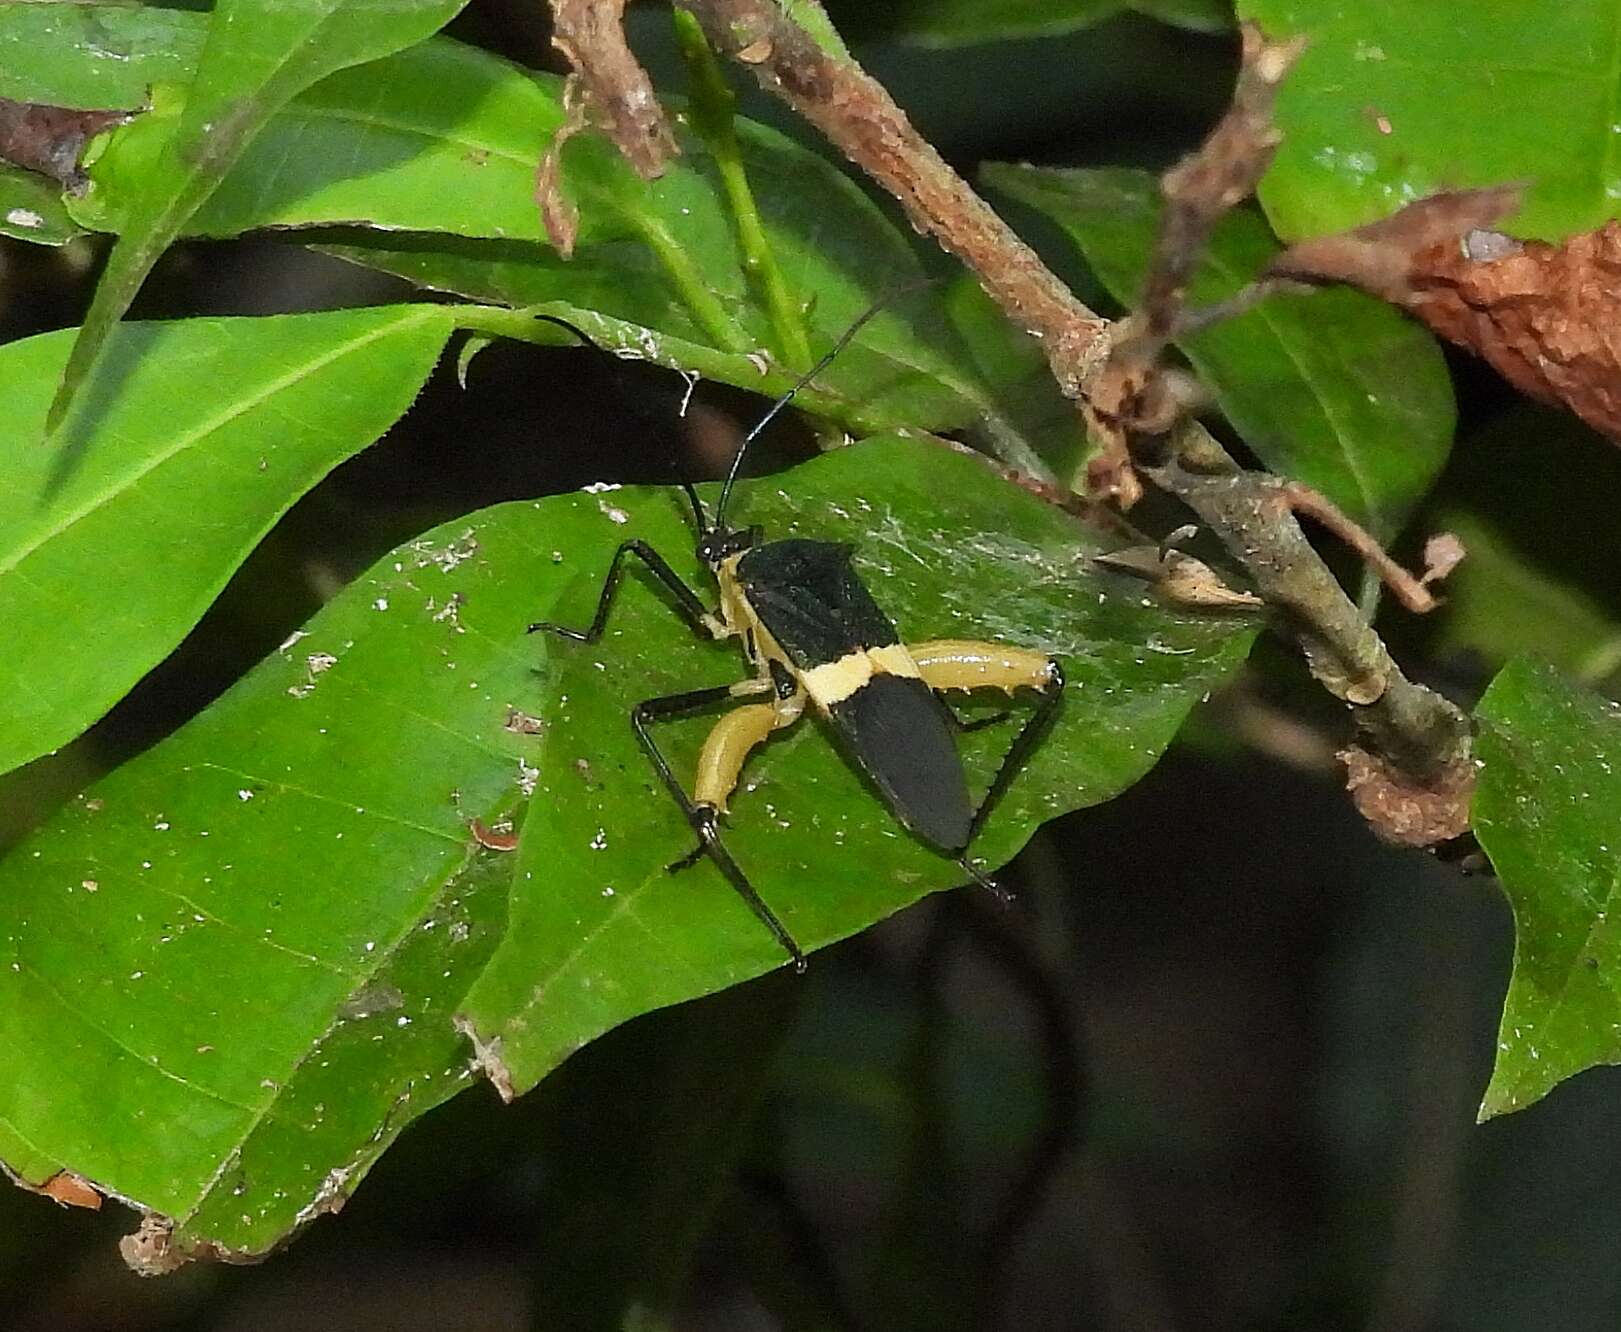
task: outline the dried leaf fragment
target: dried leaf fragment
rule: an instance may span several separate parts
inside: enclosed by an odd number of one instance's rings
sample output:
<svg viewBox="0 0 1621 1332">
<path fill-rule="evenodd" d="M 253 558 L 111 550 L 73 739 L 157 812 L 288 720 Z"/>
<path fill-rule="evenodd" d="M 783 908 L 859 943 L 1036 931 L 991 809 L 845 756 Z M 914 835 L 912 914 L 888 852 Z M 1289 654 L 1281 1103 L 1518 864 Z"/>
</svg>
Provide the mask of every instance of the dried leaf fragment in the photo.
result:
<svg viewBox="0 0 1621 1332">
<path fill-rule="evenodd" d="M 1529 241 L 1501 258 L 1474 260 L 1460 245 L 1438 246 L 1415 256 L 1410 279 L 1413 290 L 1406 306 L 1438 334 L 1473 350 L 1528 396 L 1568 409 L 1613 440 L 1621 441 L 1621 223 L 1612 220 L 1599 230 L 1574 236 L 1557 246 Z"/>
<path fill-rule="evenodd" d="M 80 1176 L 68 1170 L 60 1170 L 39 1186 L 37 1191 L 63 1206 L 99 1211 L 104 1197 L 94 1186 Z"/>
<path fill-rule="evenodd" d="M 1621 223 L 1612 220 L 1601 229 L 1567 238 L 1560 244 L 1517 241 L 1491 228 L 1519 204 L 1518 186 L 1437 194 L 1412 204 L 1391 217 L 1353 231 L 1303 242 L 1278 255 L 1267 271 L 1278 276 L 1346 282 L 1407 309 L 1439 335 L 1478 354 L 1521 391 L 1542 402 L 1565 407 L 1614 440 L 1621 441 Z"/>
<path fill-rule="evenodd" d="M 1456 759 L 1426 781 L 1399 769 L 1386 760 L 1355 745 L 1339 754 L 1346 767 L 1346 784 L 1354 804 L 1380 838 L 1392 844 L 1423 848 L 1461 836 L 1469 827 L 1469 808 L 1475 782 L 1475 768 L 1467 755 Z"/>
<path fill-rule="evenodd" d="M 1405 308 L 1415 295 L 1414 266 L 1417 257 L 1439 246 L 1457 246 L 1461 237 L 1487 233 L 1494 224 L 1518 209 L 1522 193 L 1518 185 L 1438 193 L 1411 203 L 1394 214 L 1361 227 L 1299 242 L 1273 258 L 1264 271 L 1265 276 L 1347 283 Z"/>
<path fill-rule="evenodd" d="M 1203 561 L 1179 551 L 1139 545 L 1096 557 L 1098 564 L 1145 579 L 1158 597 L 1174 605 L 1207 609 L 1256 610 L 1265 608 L 1265 601 L 1254 593 L 1230 587 L 1215 569 Z"/>
<path fill-rule="evenodd" d="M 121 110 L 78 110 L 0 98 L 0 158 L 25 169 L 46 175 L 74 193 L 82 192 L 88 181 L 80 166 L 80 158 L 87 141 L 105 129 L 129 120 L 132 113 Z"/>
<path fill-rule="evenodd" d="M 1455 533 L 1442 532 L 1432 535 L 1426 542 L 1423 552 L 1425 569 L 1419 581 L 1425 586 L 1446 579 L 1466 556 L 1467 551 L 1462 541 Z"/>
</svg>

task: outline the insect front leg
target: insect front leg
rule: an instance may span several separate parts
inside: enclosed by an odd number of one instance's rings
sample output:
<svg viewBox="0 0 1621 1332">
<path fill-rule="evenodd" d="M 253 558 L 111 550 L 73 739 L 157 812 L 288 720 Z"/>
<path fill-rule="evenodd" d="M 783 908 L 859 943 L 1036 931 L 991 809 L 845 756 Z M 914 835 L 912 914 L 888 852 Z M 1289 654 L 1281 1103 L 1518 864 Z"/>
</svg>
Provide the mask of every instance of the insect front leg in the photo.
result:
<svg viewBox="0 0 1621 1332">
<path fill-rule="evenodd" d="M 688 586 L 659 553 L 643 541 L 634 539 L 621 544 L 616 550 L 601 589 L 594 617 L 586 629 L 580 630 L 549 622 L 537 622 L 528 626 L 528 632 L 546 631 L 578 642 L 595 643 L 601 638 L 620 578 L 623 560 L 628 554 L 637 557 L 671 594 L 681 615 L 697 631 L 706 635 L 714 632 L 716 618 L 705 606 L 695 591 Z"/>
<path fill-rule="evenodd" d="M 740 694 L 763 692 L 772 688 L 770 681 L 763 679 L 645 700 L 631 712 L 631 724 L 641 746 L 699 839 L 694 851 L 667 867 L 671 872 L 688 867 L 707 855 L 790 957 L 797 972 L 806 967 L 804 954 L 790 933 L 758 893 L 719 838 L 718 820 L 749 751 L 773 730 L 796 719 L 803 705 L 785 707 L 786 700 L 741 706 L 721 720 L 710 733 L 700 757 L 694 793 L 689 795 L 647 729 L 651 722 L 670 719 L 738 698 Z"/>
</svg>

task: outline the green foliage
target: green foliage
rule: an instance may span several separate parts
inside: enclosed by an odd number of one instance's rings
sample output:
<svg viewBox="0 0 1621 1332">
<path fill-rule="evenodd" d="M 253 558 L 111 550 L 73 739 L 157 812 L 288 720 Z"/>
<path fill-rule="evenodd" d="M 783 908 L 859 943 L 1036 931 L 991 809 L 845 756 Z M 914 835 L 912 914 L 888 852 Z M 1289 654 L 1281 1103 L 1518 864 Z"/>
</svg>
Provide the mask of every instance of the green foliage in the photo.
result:
<svg viewBox="0 0 1621 1332">
<path fill-rule="evenodd" d="M 565 153 L 565 190 L 579 210 L 580 232 L 572 259 L 546 248 L 534 199 L 535 161 L 561 120 L 561 79 L 524 73 L 505 61 L 443 39 L 325 78 L 273 113 L 184 227 L 186 234 L 220 238 L 263 227 L 349 226 L 342 237 L 326 232 L 327 251 L 474 300 L 541 309 L 579 321 L 612 346 L 743 387 L 774 394 L 787 385 L 781 374 L 762 373 L 761 351 L 775 348 L 779 323 L 741 248 L 722 166 L 711 146 L 683 128 L 681 156 L 654 186 L 642 182 L 605 140 L 589 136 L 571 141 Z M 871 323 L 804 401 L 848 429 L 969 429 L 981 432 L 1008 461 L 1037 473 L 1069 474 L 1086 447 L 1078 428 L 1053 429 L 1054 411 L 1033 437 L 1021 430 L 1025 398 L 1001 393 L 995 365 L 1019 359 L 1019 338 L 1004 322 L 980 333 L 972 356 L 949 321 L 938 293 L 913 292 Z M 764 237 L 821 350 L 873 302 L 923 275 L 910 243 L 845 175 L 775 131 L 741 120 L 736 128 L 741 168 L 754 184 Z M 190 114 L 179 94 L 159 96 L 152 112 L 105 136 L 90 167 L 91 191 L 68 205 L 82 228 L 121 232 L 169 153 L 171 136 Z M 63 45 L 58 58 L 71 67 L 72 46 Z"/>
<path fill-rule="evenodd" d="M 85 110 L 142 107 L 153 84 L 179 82 L 191 77 L 201 52 L 206 28 L 200 16 L 162 8 L 60 3 L 16 3 L 0 6 L 0 97 Z"/>
<path fill-rule="evenodd" d="M 269 116 L 305 87 L 337 69 L 376 58 L 429 36 L 460 9 L 465 0 L 305 0 L 291 5 L 273 0 L 220 0 L 188 88 L 185 111 L 133 195 L 126 224 L 108 258 L 91 305 L 63 369 L 60 386 L 47 414 L 47 428 L 55 432 L 92 371 L 100 364 L 108 338 L 150 270 Z"/>
<path fill-rule="evenodd" d="M 1276 118 L 1284 139 L 1259 195 L 1278 234 L 1289 241 L 1364 224 L 1435 191 L 1518 182 L 1528 185 L 1524 208 L 1503 225 L 1516 236 L 1551 239 L 1597 227 L 1614 215 L 1621 184 L 1614 67 L 1621 7 L 1616 0 L 1583 0 L 1551 7 L 1506 0 L 1482 0 L 1468 9 L 1402 0 L 1370 0 L 1352 5 L 1326 5 L 1310 0 L 1238 0 L 1239 18 L 1255 21 L 1273 38 L 1299 33 L 1309 38 L 1308 48 L 1280 92 Z"/>
<path fill-rule="evenodd" d="M 925 46 L 944 47 L 1056 36 L 1089 26 L 1129 10 L 1139 11 L 1170 24 L 1206 32 L 1220 31 L 1233 25 L 1230 0 L 904 0 L 884 23 L 902 39 Z"/>
<path fill-rule="evenodd" d="M 1621 962 L 1621 934 L 1607 921 L 1621 883 L 1617 871 L 1621 849 L 1621 706 L 1575 689 L 1544 664 L 1521 657 L 1501 671 L 1477 707 L 1480 772 L 1473 812 L 1475 830 L 1514 906 L 1516 934 L 1514 966 L 1501 1022 L 1496 1063 L 1480 1111 L 1482 1119 L 1529 1106 L 1566 1078 L 1597 1065 L 1621 1063 L 1621 1011 L 1612 982 Z"/>
<path fill-rule="evenodd" d="M 11 703 L 0 717 L 0 772 L 62 745 L 97 719 L 189 632 L 241 562 L 291 504 L 340 462 L 371 443 L 409 406 L 437 359 L 454 325 L 443 307 L 401 306 L 264 319 L 197 320 L 119 326 L 102 361 L 110 395 L 95 435 L 52 450 L 40 446 L 46 409 L 73 342 L 72 332 L 43 335 L 0 347 L 0 461 L 10 482 L 0 495 L 0 621 L 6 625 L 8 649 L 0 669 Z"/>
<path fill-rule="evenodd" d="M 646 584 L 631 580 L 600 648 L 551 644 L 522 632 L 534 617 L 585 615 L 616 544 L 629 535 L 652 540 L 688 578 L 699 578 L 678 491 L 626 489 L 503 506 L 441 528 L 400 549 L 334 599 L 302 633 L 171 739 L 114 772 L 12 854 L 0 908 L 1 1156 L 34 1180 L 63 1165 L 177 1220 L 179 1239 L 262 1253 L 315 1209 L 346 1195 L 406 1122 L 467 1083 L 466 1045 L 450 1021 L 456 1012 L 521 1092 L 577 1048 L 626 1018 L 781 966 L 777 946 L 707 863 L 672 882 L 664 869 L 692 836 L 635 746 L 625 716 L 639 698 L 738 678 L 736 646 L 697 641 Z M 1091 566 L 1098 539 L 1066 516 L 990 475 L 980 462 L 922 443 L 897 441 L 845 450 L 739 494 L 738 515 L 775 533 L 850 539 L 894 618 L 913 639 L 980 632 L 1060 653 L 1072 680 L 1058 725 L 975 846 L 993 867 L 1010 856 L 1042 820 L 1114 794 L 1146 771 L 1195 699 L 1243 659 L 1249 625 L 1152 609 L 1136 586 Z M 728 840 L 763 892 L 808 949 L 842 937 L 961 877 L 957 868 L 903 834 L 816 725 L 808 721 L 750 762 Z M 522 814 L 523 842 L 515 857 L 481 848 L 466 821 Z M 971 774 L 982 787 L 1009 735 L 1005 726 L 974 735 Z M 703 725 L 666 728 L 677 767 L 689 772 Z"/>
<path fill-rule="evenodd" d="M 1273 295 L 1251 312 L 1182 339 L 1178 343 L 1246 444 L 1273 470 L 1308 483 L 1384 538 L 1392 537 L 1438 475 L 1450 448 L 1455 416 L 1451 383 L 1437 344 L 1425 330 L 1379 301 L 1347 288 L 1302 295 Z M 1046 213 L 1069 234 L 1114 297 L 1128 308 L 1134 305 L 1150 260 L 1161 209 L 1157 182 L 1147 173 L 1117 169 L 1069 170 L 993 165 L 983 170 L 987 184 Z M 1232 296 L 1254 278 L 1279 248 L 1256 213 L 1241 209 L 1222 218 L 1188 294 L 1192 305 L 1213 304 Z"/>
<path fill-rule="evenodd" d="M 1198 699 L 1238 668 L 1255 622 L 1163 608 L 1095 558 L 1137 538 L 1100 534 L 926 433 L 956 432 L 1040 483 L 1074 475 L 1089 448 L 1036 343 L 1013 329 L 969 276 L 937 280 L 913 237 L 841 169 L 776 129 L 738 118 L 691 26 L 682 31 L 695 99 L 667 101 L 681 154 L 651 183 L 589 131 L 560 150 L 562 191 L 580 224 L 570 259 L 550 248 L 535 201 L 536 168 L 564 121 L 562 82 L 436 35 L 462 0 L 222 0 L 211 15 L 120 4 L 0 4 L 0 97 L 133 113 L 91 147 L 83 196 L 0 168 L 0 232 L 41 245 L 115 237 L 85 325 L 0 347 L 0 618 L 1 772 L 81 735 L 178 645 L 283 513 L 404 415 L 456 331 L 546 344 L 571 340 L 537 312 L 573 320 L 607 351 L 774 396 L 880 297 L 889 304 L 799 397 L 821 436 L 889 434 L 739 490 L 737 516 L 770 532 L 844 541 L 906 637 L 983 636 L 1058 653 L 1071 678 L 1058 721 L 973 848 L 989 868 L 1005 863 L 1046 820 L 1112 797 L 1143 777 Z M 103 777 L 0 864 L 0 1161 L 32 1184 L 65 1167 L 174 1222 L 178 1244 L 258 1256 L 346 1197 L 408 1124 L 485 1073 L 518 1094 L 620 1023 L 778 969 L 782 954 L 707 861 L 669 878 L 691 837 L 625 725 L 636 700 L 737 679 L 736 645 L 694 640 L 645 579 L 627 578 L 607 637 L 590 648 L 524 636 L 535 618 L 585 619 L 617 542 L 642 536 L 703 585 L 679 492 L 597 489 L 473 512 L 396 549 L 181 731 Z M 1517 233 L 1547 237 L 1598 224 L 1616 211 L 1614 60 L 1619 0 L 1542 11 L 1494 0 L 1468 14 L 1392 0 L 1348 8 L 1243 0 L 1238 15 L 1312 40 L 1279 105 L 1284 144 L 1261 192 L 1268 218 L 1286 239 L 1365 222 L 1438 187 L 1530 181 Z M 1607 911 L 1615 883 L 1617 714 L 1546 668 L 1514 660 L 1481 700 L 1476 827 L 1514 902 L 1519 944 L 1485 1116 L 1524 1106 L 1582 1068 L 1619 1061 Z M 1455 411 L 1447 370 L 1430 336 L 1367 296 L 1283 297 L 1178 343 L 1232 428 L 1268 467 L 1314 486 L 1386 539 L 1398 534 L 1446 464 Z M 558 1319 L 589 1304 L 607 1323 L 668 1302 L 769 1067 L 782 993 L 770 983 L 737 997 L 727 1028 L 671 1021 L 679 1100 L 624 1160 L 616 1190 L 578 1237 L 578 1269 L 550 1292 Z M 1532 645 L 1592 683 L 1615 678 L 1614 589 L 1580 540 L 1543 540 L 1539 524 L 1605 531 L 1617 480 L 1580 461 L 1592 493 L 1571 499 L 1568 464 L 1531 473 L 1515 455 L 1447 491 L 1436 511 L 1471 548 L 1432 648 L 1494 663 Z M 964 875 L 900 830 L 823 728 L 808 719 L 751 758 L 727 830 L 728 845 L 808 950 L 845 938 Z M 155 261 L 177 237 L 231 239 L 262 231 L 461 300 L 264 318 L 118 322 Z M 1148 174 L 999 165 L 985 179 L 1060 228 L 1119 303 L 1133 302 L 1159 216 Z M 893 7 L 876 27 L 912 46 L 976 45 L 1071 31 L 1132 9 L 1205 33 L 1231 25 L 1226 0 L 953 0 Z M 1190 294 L 1195 305 L 1231 297 L 1278 249 L 1258 213 L 1224 218 Z M 898 1218 L 877 1285 L 905 1300 L 928 1242 L 933 1177 Z M 984 789 L 1012 732 L 1009 722 L 963 738 L 970 782 Z M 690 772 L 709 719 L 661 728 L 677 771 Z M 583 1155 L 548 1179 L 556 1195 L 588 1194 L 603 1170 Z M 625 1067 L 570 1083 L 585 1115 Z M 907 1142 L 911 1166 L 929 1176 L 935 1142 L 920 1122 Z M 814 6 L 796 3 L 829 51 L 843 48 Z M 522 829 L 515 854 L 483 830 L 505 819 Z M 936 1282 L 941 1317 L 968 1313 Z M 623 1129 L 596 1124 L 602 1155 Z"/>
</svg>

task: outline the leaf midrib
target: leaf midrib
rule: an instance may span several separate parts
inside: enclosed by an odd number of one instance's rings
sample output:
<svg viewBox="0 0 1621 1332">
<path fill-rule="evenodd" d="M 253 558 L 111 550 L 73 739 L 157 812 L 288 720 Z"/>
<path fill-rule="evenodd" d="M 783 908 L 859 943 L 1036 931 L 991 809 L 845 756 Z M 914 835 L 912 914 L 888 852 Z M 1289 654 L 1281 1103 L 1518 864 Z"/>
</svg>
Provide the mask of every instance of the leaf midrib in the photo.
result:
<svg viewBox="0 0 1621 1332">
<path fill-rule="evenodd" d="M 361 337 L 348 340 L 315 359 L 301 363 L 296 369 L 267 382 L 260 391 L 241 399 L 199 423 L 196 427 L 177 438 L 168 448 L 150 456 L 133 472 L 124 474 L 41 531 L 33 541 L 24 544 L 0 560 L 0 577 L 11 573 L 47 545 L 122 496 L 142 480 L 236 420 L 257 409 L 282 392 L 308 378 L 339 359 L 371 343 L 412 326 L 448 317 L 437 309 L 412 306 L 404 316 L 382 324 Z"/>
</svg>

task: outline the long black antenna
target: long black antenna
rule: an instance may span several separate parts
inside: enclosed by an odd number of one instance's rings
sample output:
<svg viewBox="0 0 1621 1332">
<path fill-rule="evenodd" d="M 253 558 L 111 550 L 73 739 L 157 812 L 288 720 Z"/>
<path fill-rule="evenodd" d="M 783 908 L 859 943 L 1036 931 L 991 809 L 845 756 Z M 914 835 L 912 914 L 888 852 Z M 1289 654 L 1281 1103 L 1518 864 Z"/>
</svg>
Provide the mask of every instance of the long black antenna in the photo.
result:
<svg viewBox="0 0 1621 1332">
<path fill-rule="evenodd" d="M 584 345 L 598 351 L 607 351 L 575 324 L 558 316 L 542 313 L 534 313 L 533 318 L 559 326 L 572 334 Z M 699 497 L 694 486 L 686 476 L 678 473 L 677 480 L 684 491 L 694 512 L 697 529 L 701 532 L 706 529 L 706 517 Z"/>
<path fill-rule="evenodd" d="M 780 412 L 790 404 L 798 392 L 807 386 L 852 340 L 860 330 L 900 293 L 927 282 L 910 284 L 887 294 L 876 301 L 842 332 L 831 348 L 784 393 L 742 439 L 730 465 L 715 511 L 713 529 L 723 528 L 726 508 L 744 457 L 750 445 Z"/>
</svg>

